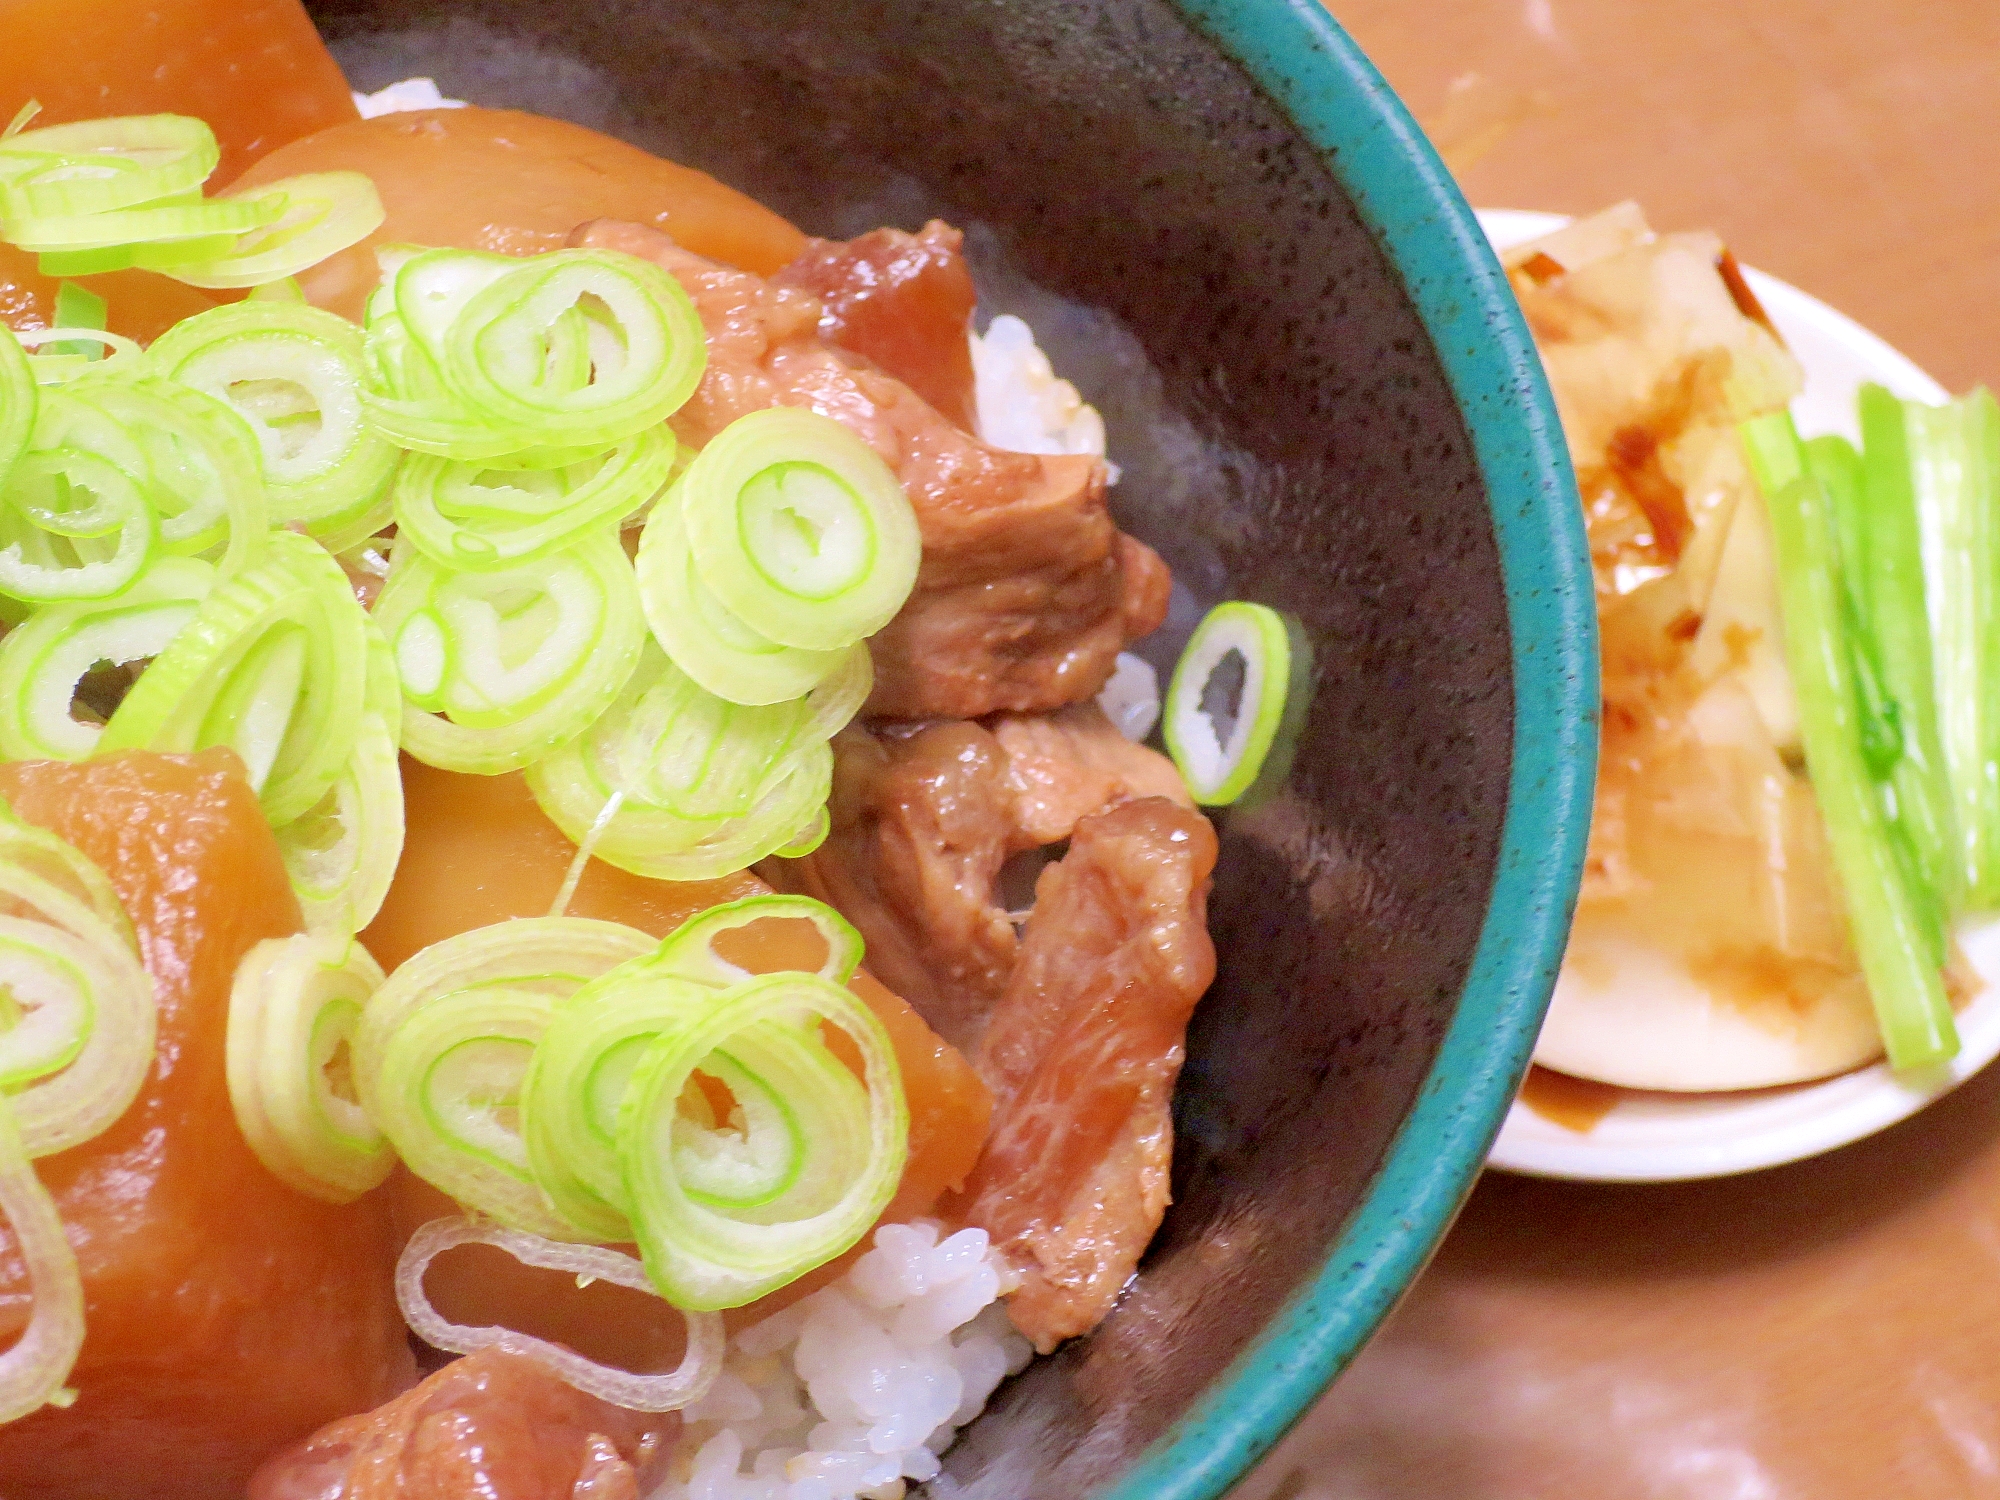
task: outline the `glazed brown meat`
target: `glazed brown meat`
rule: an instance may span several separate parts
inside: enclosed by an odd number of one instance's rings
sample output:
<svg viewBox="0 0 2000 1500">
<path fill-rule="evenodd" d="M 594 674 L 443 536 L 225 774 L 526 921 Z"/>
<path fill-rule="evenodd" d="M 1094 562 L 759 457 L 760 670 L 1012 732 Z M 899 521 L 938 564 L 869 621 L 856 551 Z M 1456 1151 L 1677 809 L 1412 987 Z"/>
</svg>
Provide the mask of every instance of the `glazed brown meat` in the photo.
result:
<svg viewBox="0 0 2000 1500">
<path fill-rule="evenodd" d="M 1167 604 L 1167 569 L 1148 548 L 1117 531 L 1105 502 L 1105 465 L 1091 456 L 1011 454 L 985 446 L 892 375 L 829 344 L 820 332 L 826 304 L 803 288 L 749 275 L 690 254 L 657 230 L 602 219 L 580 227 L 572 241 L 641 255 L 665 267 L 690 292 L 707 331 L 709 360 L 701 385 L 672 422 L 681 439 L 698 447 L 738 416 L 776 405 L 802 406 L 839 420 L 870 444 L 898 474 L 919 520 L 925 551 L 916 590 L 898 617 L 871 641 L 877 678 L 868 713 L 891 719 L 972 719 L 1002 710 L 1038 712 L 1087 698 L 1103 686 L 1123 645 L 1158 626 Z"/>
<path fill-rule="evenodd" d="M 250 1482 L 249 1500 L 575 1500 L 637 1500 L 647 1474 L 677 1428 L 677 1419 L 632 1412 L 578 1392 L 528 1357 L 488 1350 L 448 1364 L 409 1392 L 379 1408 L 332 1423 L 301 1444 L 267 1461 Z"/>
<path fill-rule="evenodd" d="M 838 348 L 863 356 L 905 385 L 961 429 L 976 432 L 974 377 L 968 335 L 976 298 L 972 277 L 961 253 L 963 235 L 935 219 L 916 235 L 885 227 L 846 242 L 813 239 L 795 261 L 772 277 L 773 285 L 801 288 L 821 300 L 820 335 Z"/>
<path fill-rule="evenodd" d="M 1186 1021 L 1215 973 L 1215 952 L 1206 927 L 1206 897 L 1218 846 L 1206 819 L 1165 799 L 1147 797 L 1086 818 L 1077 825 L 1067 856 L 1044 872 L 1011 977 L 986 1029 L 976 1064 L 995 1096 L 994 1129 L 954 1211 L 962 1222 L 984 1228 L 1024 1278 L 1008 1305 L 1014 1324 L 1043 1352 L 1101 1322 L 1133 1273 L 1168 1204 L 1172 1135 L 1169 1103 L 1183 1056 Z"/>
<path fill-rule="evenodd" d="M 872 732 L 856 725 L 837 737 L 830 835 L 816 852 L 800 860 L 769 860 L 761 871 L 773 884 L 826 901 L 852 920 L 866 939 L 869 967 L 953 1044 L 969 1051 L 1008 981 L 1020 940 L 997 887 L 1002 866 L 1010 856 L 1063 841 L 1083 817 L 1136 797 L 1165 796 L 1185 804 L 1188 798 L 1171 761 L 1122 737 L 1094 704 L 1079 704 L 1047 716 L 999 716 L 990 727 L 964 722 Z"/>
</svg>

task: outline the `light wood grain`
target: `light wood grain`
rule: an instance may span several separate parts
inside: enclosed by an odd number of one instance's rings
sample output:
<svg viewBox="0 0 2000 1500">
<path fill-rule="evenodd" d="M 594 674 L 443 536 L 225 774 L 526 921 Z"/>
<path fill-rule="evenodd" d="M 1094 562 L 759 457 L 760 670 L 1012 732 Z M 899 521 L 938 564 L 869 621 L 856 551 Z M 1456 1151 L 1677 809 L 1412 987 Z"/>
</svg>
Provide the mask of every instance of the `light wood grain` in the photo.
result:
<svg viewBox="0 0 2000 1500">
<path fill-rule="evenodd" d="M 1239 1500 L 1965 1500 L 2000 1495 L 2000 1074 L 1990 1073 L 1886 1135 L 1814 1162 L 1729 1181 L 1664 1188 L 1602 1188 L 1487 1177 L 1437 1260 L 1377 1342 L 1240 1493 Z M 1633 196 L 1662 228 L 1715 227 L 1743 256 L 1858 317 L 1955 389 L 2000 380 L 2000 11 L 1994 0 L 1690 0 L 1674 7 L 1619 0 L 1337 0 L 1334 9 L 1419 115 L 1476 148 L 1477 124 L 1525 114 L 1460 175 L 1476 205 L 1582 212 Z M 1471 73 L 1479 81 L 1448 108 L 1451 81 Z"/>
</svg>

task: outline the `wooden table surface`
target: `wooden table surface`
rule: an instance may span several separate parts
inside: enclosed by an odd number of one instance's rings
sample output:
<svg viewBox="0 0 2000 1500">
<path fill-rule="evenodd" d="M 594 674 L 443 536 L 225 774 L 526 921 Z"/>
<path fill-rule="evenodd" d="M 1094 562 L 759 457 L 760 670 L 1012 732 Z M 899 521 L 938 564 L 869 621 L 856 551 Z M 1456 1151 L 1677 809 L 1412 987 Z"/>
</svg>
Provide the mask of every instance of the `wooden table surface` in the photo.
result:
<svg viewBox="0 0 2000 1500">
<path fill-rule="evenodd" d="M 1880 1137 L 1815 1161 L 1726 1181 L 1667 1187 L 1592 1187 L 1487 1175 L 1431 1268 L 1373 1346 L 1239 1493 L 1239 1500 L 1961 1500 L 2000 1495 L 2000 1068 Z M 1714 227 L 1742 256 L 1857 316 L 1956 390 L 2000 375 L 2000 0 L 1693 0 L 1671 7 L 1626 0 L 1333 0 L 1333 9 L 1448 150 L 1475 205 L 1579 212 L 1636 197 L 1660 228 Z"/>
</svg>

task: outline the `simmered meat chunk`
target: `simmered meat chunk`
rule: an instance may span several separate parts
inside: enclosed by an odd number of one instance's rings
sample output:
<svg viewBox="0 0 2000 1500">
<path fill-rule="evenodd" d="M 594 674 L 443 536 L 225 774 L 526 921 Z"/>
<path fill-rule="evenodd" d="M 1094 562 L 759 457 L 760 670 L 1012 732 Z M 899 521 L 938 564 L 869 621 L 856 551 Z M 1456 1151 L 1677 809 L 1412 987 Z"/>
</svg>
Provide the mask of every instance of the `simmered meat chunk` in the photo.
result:
<svg viewBox="0 0 2000 1500">
<path fill-rule="evenodd" d="M 968 335 L 977 294 L 962 253 L 962 233 L 934 219 L 918 235 L 884 227 L 847 242 L 812 239 L 796 260 L 772 278 L 775 285 L 797 287 L 820 297 L 823 309 L 818 330 L 829 343 L 866 358 L 897 379 L 964 431 L 975 431 L 974 378 Z"/>
<path fill-rule="evenodd" d="M 571 1500 L 639 1500 L 642 1480 L 678 1425 L 676 1418 L 635 1413 L 575 1391 L 530 1357 L 488 1350 L 448 1364 L 409 1392 L 371 1411 L 341 1419 L 266 1463 L 250 1482 L 249 1500 Z"/>
<path fill-rule="evenodd" d="M 1093 702 L 1045 716 L 998 716 L 989 727 L 964 722 L 873 732 L 854 726 L 837 738 L 830 835 L 820 849 L 800 860 L 769 860 L 761 871 L 775 884 L 825 900 L 853 921 L 866 940 L 869 966 L 950 1042 L 969 1049 L 1006 985 L 1018 947 L 1017 931 L 997 889 L 1001 868 L 1009 856 L 1062 841 L 1083 817 L 1136 797 L 1188 798 L 1170 761 L 1122 737 Z"/>
<path fill-rule="evenodd" d="M 1066 858 L 1045 871 L 1009 983 L 988 1024 L 977 1062 L 996 1099 L 995 1125 L 957 1210 L 964 1223 L 983 1227 L 1023 1274 L 1024 1283 L 1008 1304 L 1013 1323 L 1044 1352 L 1101 1322 L 1129 1278 L 1169 1203 L 1172 1089 L 1182 1061 L 1187 1020 L 1215 973 L 1215 952 L 1206 927 L 1206 897 L 1218 846 L 1206 819 L 1164 798 L 1127 802 L 1078 823 Z"/>
<path fill-rule="evenodd" d="M 775 405 L 802 406 L 841 421 L 871 445 L 899 476 L 919 520 L 925 551 L 916 590 L 898 617 L 871 641 L 877 677 L 868 713 L 893 719 L 976 718 L 1000 710 L 1039 711 L 1086 699 L 1102 687 L 1123 644 L 1157 627 L 1166 612 L 1166 569 L 1154 553 L 1115 528 L 1105 501 L 1105 466 L 1092 456 L 1012 454 L 988 447 L 960 429 L 901 381 L 829 345 L 819 332 L 825 306 L 816 295 L 707 261 L 643 225 L 598 221 L 578 228 L 574 241 L 645 256 L 664 266 L 690 292 L 708 333 L 709 359 L 700 387 L 672 422 L 681 439 L 698 447 L 738 416 Z"/>
</svg>

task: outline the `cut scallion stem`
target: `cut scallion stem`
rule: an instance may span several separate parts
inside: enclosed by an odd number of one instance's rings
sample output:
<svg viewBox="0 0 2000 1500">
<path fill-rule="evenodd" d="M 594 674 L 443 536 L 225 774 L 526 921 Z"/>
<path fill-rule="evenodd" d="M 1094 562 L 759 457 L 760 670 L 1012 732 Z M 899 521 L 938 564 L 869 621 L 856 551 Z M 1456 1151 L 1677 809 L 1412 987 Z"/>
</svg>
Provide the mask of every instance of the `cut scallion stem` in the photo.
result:
<svg viewBox="0 0 2000 1500">
<path fill-rule="evenodd" d="M 1789 416 L 1781 413 L 1745 424 L 1743 438 L 1770 513 L 1787 656 L 1797 696 L 1807 764 L 1849 911 L 1852 934 L 1892 1067 L 1908 1069 L 1944 1062 L 1957 1052 L 1958 1040 L 1935 954 L 1936 915 L 1929 890 L 1915 889 L 1895 845 L 1883 797 L 1863 755 L 1860 699 L 1832 498 L 1811 467 Z"/>
<path fill-rule="evenodd" d="M 350 934 L 310 934 L 261 941 L 239 963 L 231 993 L 225 1049 L 229 1090 L 237 1122 L 256 1155 L 273 1174 L 303 1193 L 332 1202 L 349 1202 L 385 1180 L 395 1163 L 394 1151 L 357 1102 L 336 1089 L 329 1071 L 351 1043 L 367 1000 L 383 981 L 381 968 Z"/>
<path fill-rule="evenodd" d="M 56 327 L 102 329 L 106 327 L 108 305 L 103 297 L 73 282 L 65 281 L 59 284 L 53 308 L 54 323 Z M 92 363 L 104 357 L 104 346 L 93 343 L 78 342 L 46 345 L 45 352 L 52 355 L 71 355 Z"/>
<path fill-rule="evenodd" d="M 1309 693 L 1310 651 L 1302 631 L 1273 608 L 1234 600 L 1214 607 L 1197 627 L 1175 669 L 1163 708 L 1164 735 L 1170 752 L 1197 804 L 1220 806 L 1236 802 L 1261 781 L 1281 780 Z"/>
<path fill-rule="evenodd" d="M 56 1400 L 82 1348 L 85 1332 L 85 1301 L 80 1270 L 52 1198 L 33 1169 L 8 1106 L 0 1100 L 0 1209 L 24 1267 L 29 1306 L 24 1326 L 0 1358 L 0 1424 L 19 1420 Z"/>
</svg>

